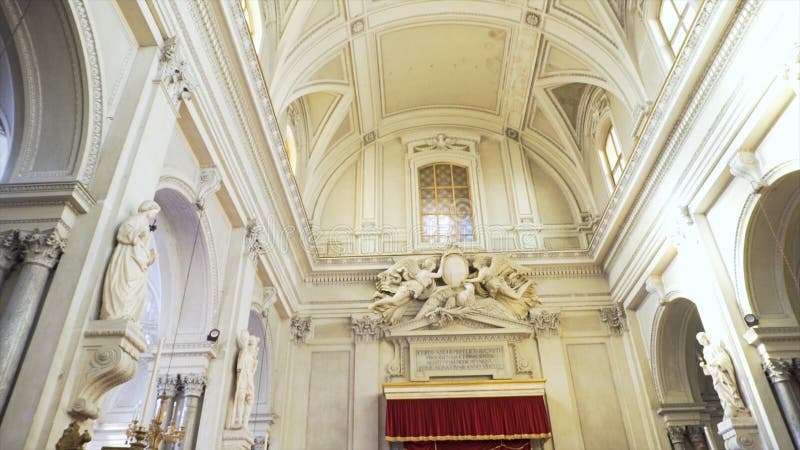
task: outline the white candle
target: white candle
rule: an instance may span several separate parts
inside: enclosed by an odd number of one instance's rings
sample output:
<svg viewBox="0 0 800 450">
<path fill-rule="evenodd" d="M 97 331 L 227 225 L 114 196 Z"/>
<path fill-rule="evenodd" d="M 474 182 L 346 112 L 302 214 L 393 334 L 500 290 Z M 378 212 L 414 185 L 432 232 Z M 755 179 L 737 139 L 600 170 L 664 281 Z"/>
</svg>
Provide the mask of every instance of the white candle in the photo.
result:
<svg viewBox="0 0 800 450">
<path fill-rule="evenodd" d="M 145 398 L 144 408 L 142 412 L 142 421 L 140 422 L 140 426 L 147 426 L 145 419 L 149 413 L 149 409 L 152 396 L 156 386 L 158 371 L 158 367 L 161 355 L 164 338 L 159 339 L 159 343 L 149 383 L 147 394 Z"/>
</svg>

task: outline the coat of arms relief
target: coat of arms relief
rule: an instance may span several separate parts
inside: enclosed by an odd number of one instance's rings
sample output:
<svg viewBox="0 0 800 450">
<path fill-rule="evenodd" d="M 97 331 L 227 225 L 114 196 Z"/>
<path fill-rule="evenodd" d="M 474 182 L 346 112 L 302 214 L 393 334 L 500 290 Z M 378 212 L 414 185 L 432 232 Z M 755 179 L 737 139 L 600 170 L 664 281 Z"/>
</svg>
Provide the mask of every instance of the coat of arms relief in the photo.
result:
<svg viewBox="0 0 800 450">
<path fill-rule="evenodd" d="M 391 326 L 399 323 L 413 302 L 424 302 L 414 319 L 429 319 L 433 327 L 443 328 L 457 319 L 465 319 L 468 314 L 479 314 L 510 320 L 525 321 L 529 310 L 540 303 L 535 293 L 535 284 L 529 270 L 505 257 L 496 255 L 475 255 L 465 256 L 457 246 L 449 247 L 440 257 L 415 258 L 411 257 L 402 259 L 378 275 L 375 294 L 370 309 L 381 314 L 385 323 Z"/>
</svg>

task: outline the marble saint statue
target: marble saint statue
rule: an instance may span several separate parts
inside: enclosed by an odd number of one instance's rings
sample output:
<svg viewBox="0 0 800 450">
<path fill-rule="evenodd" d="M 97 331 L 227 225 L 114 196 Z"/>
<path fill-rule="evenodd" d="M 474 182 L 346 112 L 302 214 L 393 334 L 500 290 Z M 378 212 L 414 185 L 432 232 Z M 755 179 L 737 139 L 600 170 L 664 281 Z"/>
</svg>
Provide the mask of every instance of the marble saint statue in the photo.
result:
<svg viewBox="0 0 800 450">
<path fill-rule="evenodd" d="M 255 336 L 250 335 L 248 331 L 244 330 L 239 334 L 237 341 L 239 349 L 236 368 L 237 375 L 235 393 L 231 423 L 231 428 L 245 428 L 251 412 L 254 399 L 255 388 L 254 379 L 258 364 L 259 339 Z"/>
<path fill-rule="evenodd" d="M 712 377 L 713 386 L 719 398 L 724 411 L 724 418 L 728 419 L 734 417 L 750 415 L 740 395 L 732 362 L 727 352 L 720 343 L 712 344 L 705 332 L 699 332 L 696 336 L 697 340 L 703 347 L 703 357 L 699 363 L 705 374 Z"/>
<path fill-rule="evenodd" d="M 126 219 L 120 226 L 117 232 L 116 239 L 117 243 L 107 270 L 104 282 L 100 317 L 105 320 L 112 319 L 126 319 L 135 322 L 139 321 L 147 295 L 147 270 L 154 263 L 157 256 L 155 250 L 150 248 L 151 231 L 150 223 L 156 216 L 161 209 L 155 201 L 145 201 L 138 207 L 138 212 Z"/>
</svg>

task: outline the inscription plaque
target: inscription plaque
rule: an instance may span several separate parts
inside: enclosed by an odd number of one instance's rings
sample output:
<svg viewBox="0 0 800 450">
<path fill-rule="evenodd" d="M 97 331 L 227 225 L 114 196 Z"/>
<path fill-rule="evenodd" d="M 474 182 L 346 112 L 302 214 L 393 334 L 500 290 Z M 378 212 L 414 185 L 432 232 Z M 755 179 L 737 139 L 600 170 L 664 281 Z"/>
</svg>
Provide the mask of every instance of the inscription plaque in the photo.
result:
<svg viewBox="0 0 800 450">
<path fill-rule="evenodd" d="M 504 344 L 488 346 L 464 346 L 418 347 L 412 349 L 412 380 L 426 380 L 433 376 L 486 375 L 490 375 L 494 378 L 510 378 L 507 367 L 507 349 Z"/>
</svg>

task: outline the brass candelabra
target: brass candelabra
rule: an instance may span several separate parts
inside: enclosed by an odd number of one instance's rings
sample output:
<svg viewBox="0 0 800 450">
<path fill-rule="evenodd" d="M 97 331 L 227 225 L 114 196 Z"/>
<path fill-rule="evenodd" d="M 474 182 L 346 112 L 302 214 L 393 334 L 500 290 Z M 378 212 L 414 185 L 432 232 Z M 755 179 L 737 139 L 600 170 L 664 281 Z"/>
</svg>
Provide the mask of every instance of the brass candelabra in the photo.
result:
<svg viewBox="0 0 800 450">
<path fill-rule="evenodd" d="M 148 429 L 141 425 L 135 417 L 129 427 L 126 434 L 127 438 L 126 444 L 130 445 L 132 449 L 149 449 L 153 450 L 158 449 L 162 441 L 176 443 L 182 440 L 185 434 L 185 430 L 183 426 L 177 427 L 173 420 L 164 430 L 161 426 L 165 395 L 161 395 L 157 412 Z"/>
</svg>

